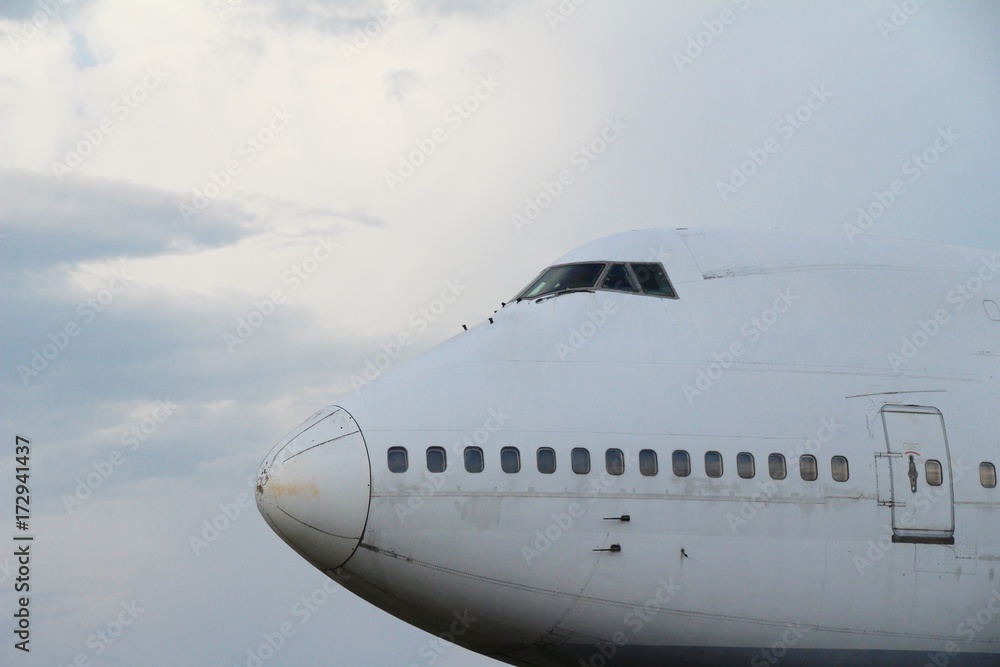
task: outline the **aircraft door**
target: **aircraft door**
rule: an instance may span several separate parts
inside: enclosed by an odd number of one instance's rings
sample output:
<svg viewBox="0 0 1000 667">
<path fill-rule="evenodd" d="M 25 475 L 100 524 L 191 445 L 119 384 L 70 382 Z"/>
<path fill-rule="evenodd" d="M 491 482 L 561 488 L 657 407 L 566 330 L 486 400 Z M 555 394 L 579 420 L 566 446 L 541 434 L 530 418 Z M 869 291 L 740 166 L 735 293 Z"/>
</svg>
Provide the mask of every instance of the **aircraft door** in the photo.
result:
<svg viewBox="0 0 1000 667">
<path fill-rule="evenodd" d="M 888 451 L 879 465 L 889 467 L 890 501 L 885 503 L 892 508 L 893 542 L 954 544 L 954 508 L 951 467 L 946 432 L 942 414 L 937 409 L 929 407 L 888 405 L 881 410 Z"/>
</svg>

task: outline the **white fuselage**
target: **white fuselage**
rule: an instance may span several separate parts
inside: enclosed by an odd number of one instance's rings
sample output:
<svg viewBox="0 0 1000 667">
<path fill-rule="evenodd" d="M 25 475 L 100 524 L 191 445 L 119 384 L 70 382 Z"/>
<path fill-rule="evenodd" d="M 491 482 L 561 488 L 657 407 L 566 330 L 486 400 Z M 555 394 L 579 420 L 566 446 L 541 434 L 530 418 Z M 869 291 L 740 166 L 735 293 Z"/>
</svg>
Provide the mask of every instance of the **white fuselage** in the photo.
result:
<svg viewBox="0 0 1000 667">
<path fill-rule="evenodd" d="M 989 487 L 990 464 L 1000 466 L 1000 267 L 993 252 L 883 240 L 663 229 L 618 234 L 581 247 L 556 262 L 663 262 L 677 299 L 607 290 L 575 291 L 511 302 L 485 321 L 355 391 L 308 420 L 270 453 L 262 466 L 256 499 L 266 520 L 299 553 L 365 599 L 419 627 L 499 660 L 521 665 L 859 665 L 1000 665 L 1000 488 Z M 428 448 L 445 449 L 444 472 L 428 471 Z M 574 448 L 589 451 L 590 472 L 573 470 Z M 555 471 L 539 471 L 538 449 L 554 452 Z M 520 470 L 506 473 L 500 462 L 503 449 L 510 465 L 516 447 Z"/>
</svg>

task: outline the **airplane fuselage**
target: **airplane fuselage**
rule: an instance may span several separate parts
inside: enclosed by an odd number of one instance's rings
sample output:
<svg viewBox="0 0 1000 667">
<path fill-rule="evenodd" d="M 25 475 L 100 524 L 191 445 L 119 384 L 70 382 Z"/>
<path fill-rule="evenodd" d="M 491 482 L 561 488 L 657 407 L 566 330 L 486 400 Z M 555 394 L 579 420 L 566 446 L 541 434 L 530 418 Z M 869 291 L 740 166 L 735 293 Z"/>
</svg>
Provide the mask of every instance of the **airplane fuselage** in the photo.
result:
<svg viewBox="0 0 1000 667">
<path fill-rule="evenodd" d="M 258 484 L 258 505 L 270 525 L 303 556 L 363 598 L 412 624 L 483 654 L 520 665 L 859 665 L 994 665 L 1000 660 L 1000 502 L 995 466 L 1000 464 L 1000 280 L 994 252 L 863 238 L 856 240 L 718 230 L 648 230 L 607 237 L 572 251 L 554 265 L 593 270 L 603 283 L 546 292 L 543 284 L 477 325 L 353 392 L 305 422 L 266 457 Z M 643 268 L 663 264 L 670 286 L 644 289 Z M 628 265 L 626 284 L 611 279 L 618 265 Z"/>
</svg>

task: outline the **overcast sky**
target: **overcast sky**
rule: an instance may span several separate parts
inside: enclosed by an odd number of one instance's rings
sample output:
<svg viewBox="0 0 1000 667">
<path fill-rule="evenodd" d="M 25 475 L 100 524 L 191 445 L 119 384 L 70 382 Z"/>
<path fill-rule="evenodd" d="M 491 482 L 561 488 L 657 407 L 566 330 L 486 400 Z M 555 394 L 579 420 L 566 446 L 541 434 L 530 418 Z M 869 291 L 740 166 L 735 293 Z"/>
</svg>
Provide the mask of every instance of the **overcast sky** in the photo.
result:
<svg viewBox="0 0 1000 667">
<path fill-rule="evenodd" d="M 625 2 L 565 0 L 344 2 L 233 0 L 5 0 L 0 5 L 0 240 L 3 459 L 0 465 L 4 534 L 14 536 L 14 434 L 31 439 L 32 652 L 13 650 L 11 556 L 1 556 L 4 665 L 239 665 L 284 623 L 294 631 L 265 665 L 427 665 L 424 635 L 341 590 L 327 595 L 324 576 L 277 540 L 252 505 L 250 480 L 269 447 L 310 413 L 351 389 L 351 378 L 403 331 L 413 338 L 395 365 L 487 316 L 555 257 L 597 236 L 640 227 L 706 226 L 873 234 L 1000 248 L 1000 4 L 981 2 Z M 440 315 L 422 315 L 444 289 L 458 283 L 460 297 Z M 447 666 L 496 664 L 454 648 L 434 663 Z M 324 602 L 306 613 L 297 603 L 309 596 Z"/>
</svg>

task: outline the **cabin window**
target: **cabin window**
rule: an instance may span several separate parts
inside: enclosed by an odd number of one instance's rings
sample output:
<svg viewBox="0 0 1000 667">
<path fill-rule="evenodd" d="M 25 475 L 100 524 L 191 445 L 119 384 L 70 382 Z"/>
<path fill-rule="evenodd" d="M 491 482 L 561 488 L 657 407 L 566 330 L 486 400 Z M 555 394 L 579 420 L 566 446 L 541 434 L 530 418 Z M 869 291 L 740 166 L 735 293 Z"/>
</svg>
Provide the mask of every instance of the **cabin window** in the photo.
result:
<svg viewBox="0 0 1000 667">
<path fill-rule="evenodd" d="M 672 298 L 678 298 L 662 265 L 658 263 L 631 263 L 630 265 L 642 289 L 643 293 L 651 295 Z"/>
<path fill-rule="evenodd" d="M 818 466 L 816 458 L 811 455 L 802 455 L 800 458 L 800 474 L 802 479 L 806 481 L 816 481 L 818 478 Z"/>
<path fill-rule="evenodd" d="M 983 487 L 988 488 L 992 488 L 996 487 L 996 470 L 994 464 L 987 462 L 982 462 L 979 469 L 980 475 L 980 480 Z"/>
<path fill-rule="evenodd" d="M 984 300 L 983 304 L 987 315 L 992 321 L 1000 321 L 1000 307 L 994 300 Z"/>
<path fill-rule="evenodd" d="M 634 292 L 638 291 L 627 271 L 625 264 L 613 264 L 607 272 L 601 286 L 601 289 L 608 290 Z"/>
<path fill-rule="evenodd" d="M 606 452 L 606 469 L 608 474 L 617 476 L 618 475 L 623 475 L 625 467 L 624 455 L 621 449 L 608 449 Z"/>
<path fill-rule="evenodd" d="M 550 448 L 538 448 L 536 455 L 536 459 L 538 471 L 544 474 L 551 474 L 555 472 L 556 468 L 556 456 L 554 450 Z"/>
<path fill-rule="evenodd" d="M 388 449 L 387 460 L 389 471 L 395 473 L 405 473 L 408 469 L 408 459 L 407 450 L 403 447 L 392 447 Z"/>
<path fill-rule="evenodd" d="M 648 449 L 642 449 L 639 454 L 639 461 L 640 473 L 644 476 L 656 476 L 658 473 L 658 461 L 656 451 Z"/>
<path fill-rule="evenodd" d="M 786 461 L 784 455 L 773 453 L 769 455 L 768 460 L 769 473 L 771 478 L 777 480 L 783 480 L 787 477 Z"/>
<path fill-rule="evenodd" d="M 594 289 L 606 265 L 602 262 L 559 265 L 548 268 L 515 298 L 535 298 L 561 291 L 585 289 Z"/>
<path fill-rule="evenodd" d="M 755 475 L 755 464 L 753 455 L 746 452 L 737 454 L 737 470 L 739 477 L 746 479 L 752 479 Z"/>
<path fill-rule="evenodd" d="M 926 481 L 929 486 L 941 486 L 943 482 L 943 471 L 941 463 L 936 460 L 929 460 L 925 462 L 925 477 Z"/>
<path fill-rule="evenodd" d="M 714 451 L 710 451 L 705 453 L 705 465 L 706 475 L 711 478 L 718 478 L 723 476 L 723 461 L 721 453 Z"/>
<path fill-rule="evenodd" d="M 571 452 L 571 467 L 574 473 L 583 475 L 589 473 L 591 469 L 591 466 L 589 450 L 585 448 L 574 448 Z"/>
<path fill-rule="evenodd" d="M 440 447 L 429 447 L 426 453 L 428 471 L 432 473 L 440 473 L 445 471 L 446 467 L 446 453 L 444 448 Z"/>
<path fill-rule="evenodd" d="M 834 481 L 839 482 L 846 482 L 849 478 L 849 467 L 847 458 L 843 456 L 834 456 L 831 460 L 831 471 Z"/>
<path fill-rule="evenodd" d="M 679 450 L 673 452 L 672 457 L 672 464 L 673 474 L 678 477 L 688 477 L 691 473 L 691 461 L 688 452 Z"/>
<path fill-rule="evenodd" d="M 472 473 L 481 473 L 484 469 L 484 457 L 483 450 L 478 447 L 466 447 L 464 451 L 464 461 L 466 471 Z"/>
<path fill-rule="evenodd" d="M 503 447 L 501 450 L 501 467 L 504 473 L 519 473 L 521 465 L 519 450 L 514 447 Z"/>
</svg>

